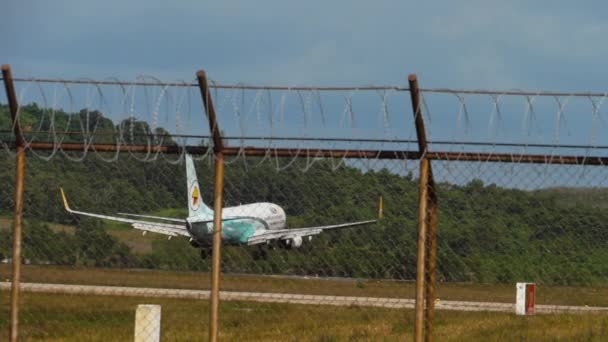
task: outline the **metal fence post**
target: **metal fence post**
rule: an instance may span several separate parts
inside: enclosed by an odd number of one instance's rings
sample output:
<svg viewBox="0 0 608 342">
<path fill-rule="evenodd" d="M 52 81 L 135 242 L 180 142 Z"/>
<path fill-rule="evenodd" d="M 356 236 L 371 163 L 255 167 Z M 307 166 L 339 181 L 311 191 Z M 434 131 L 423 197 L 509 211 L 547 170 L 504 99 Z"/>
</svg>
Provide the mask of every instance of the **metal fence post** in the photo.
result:
<svg viewBox="0 0 608 342">
<path fill-rule="evenodd" d="M 422 341 L 423 337 L 426 341 L 432 341 L 432 329 L 434 313 L 435 292 L 436 246 L 436 231 L 438 220 L 438 210 L 437 193 L 431 165 L 428 156 L 428 146 L 425 127 L 422 115 L 422 106 L 416 74 L 411 74 L 408 78 L 410 94 L 421 160 L 420 169 L 419 228 L 416 291 L 416 302 L 415 341 Z"/>
<path fill-rule="evenodd" d="M 9 65 L 2 65 L 2 73 L 13 124 L 14 131 L 16 142 L 16 153 L 15 196 L 15 204 L 13 226 L 13 242 L 12 261 L 13 267 L 12 272 L 11 295 L 10 324 L 9 337 L 11 341 L 17 341 L 18 337 L 19 317 L 20 287 L 22 236 L 23 199 L 24 189 L 25 167 L 25 143 L 21 131 L 18 118 L 18 106 L 11 70 Z"/>
<path fill-rule="evenodd" d="M 222 216 L 223 200 L 224 178 L 224 163 L 223 144 L 207 80 L 206 74 L 203 70 L 197 71 L 197 77 L 206 115 L 208 119 L 209 125 L 213 140 L 213 147 L 215 158 L 215 178 L 214 201 L 214 212 L 212 252 L 212 262 L 211 285 L 209 317 L 209 341 L 213 342 L 217 341 L 219 328 L 219 302 L 221 255 L 222 235 Z"/>
<path fill-rule="evenodd" d="M 429 160 L 429 204 L 427 220 L 428 220 L 427 229 L 427 239 L 426 244 L 427 248 L 426 255 L 426 306 L 425 329 L 425 341 L 429 342 L 432 341 L 432 334 L 434 315 L 435 302 L 436 276 L 437 233 L 438 215 L 438 200 L 434 181 L 432 181 L 432 173 Z"/>
<path fill-rule="evenodd" d="M 415 341 L 422 341 L 423 335 L 425 288 L 426 243 L 427 233 L 427 217 L 428 175 L 429 160 L 423 157 L 420 161 L 419 194 L 418 229 L 417 256 L 416 285 L 415 310 L 415 328 L 414 333 Z"/>
</svg>

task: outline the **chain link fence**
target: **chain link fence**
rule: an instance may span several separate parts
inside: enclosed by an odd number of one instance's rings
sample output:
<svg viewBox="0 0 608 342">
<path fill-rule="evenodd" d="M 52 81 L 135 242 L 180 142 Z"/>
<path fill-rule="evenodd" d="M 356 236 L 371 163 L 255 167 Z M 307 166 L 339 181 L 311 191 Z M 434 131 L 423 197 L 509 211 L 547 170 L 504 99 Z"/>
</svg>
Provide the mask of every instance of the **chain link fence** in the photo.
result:
<svg viewBox="0 0 608 342">
<path fill-rule="evenodd" d="M 330 88 L 226 86 L 210 84 L 226 155 L 225 163 L 220 290 L 220 338 L 228 340 L 400 340 L 413 338 L 419 220 L 420 154 L 408 89 L 401 87 Z M 210 240 L 196 239 L 191 230 L 212 228 L 210 217 L 200 216 L 199 225 L 183 221 L 201 208 L 214 208 L 215 157 L 198 87 L 186 82 L 166 84 L 149 77 L 129 83 L 79 81 L 17 80 L 20 126 L 29 145 L 27 156 L 19 335 L 26 340 L 132 340 L 138 304 L 161 304 L 160 337 L 167 340 L 204 340 L 208 336 L 211 258 Z M 604 315 L 586 315 L 607 308 L 603 200 L 605 196 L 604 143 L 598 132 L 603 125 L 602 96 L 594 94 L 543 94 L 421 90 L 420 108 L 427 127 L 428 148 L 421 156 L 430 158 L 438 210 L 434 336 L 440 339 L 529 338 L 600 336 Z M 12 220 L 14 188 L 14 136 L 9 107 L 0 105 L 1 157 L 0 240 L 3 316 L 7 318 L 10 299 Z M 514 317 L 515 282 L 537 283 L 537 313 L 560 313 L 531 321 Z M 64 190 L 69 210 L 185 227 L 188 236 L 158 234 L 128 222 L 117 222 L 67 213 L 59 188 Z M 191 155 L 199 186 L 195 192 L 187 173 L 186 154 Z M 559 331 L 550 325 L 582 328 Z M 8 320 L 0 320 L 1 329 L 8 330 Z M 569 111 L 591 114 L 574 118 Z"/>
</svg>

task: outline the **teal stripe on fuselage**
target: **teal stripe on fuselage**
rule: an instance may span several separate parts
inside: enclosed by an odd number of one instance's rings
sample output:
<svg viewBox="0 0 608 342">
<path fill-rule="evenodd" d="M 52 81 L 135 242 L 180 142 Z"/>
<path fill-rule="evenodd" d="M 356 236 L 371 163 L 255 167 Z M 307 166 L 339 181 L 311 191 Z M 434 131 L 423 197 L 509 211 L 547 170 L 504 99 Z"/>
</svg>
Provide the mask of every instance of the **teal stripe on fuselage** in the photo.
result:
<svg viewBox="0 0 608 342">
<path fill-rule="evenodd" d="M 249 238 L 255 233 L 257 221 L 243 220 L 244 221 L 237 220 L 239 221 L 233 221 L 225 222 L 222 226 L 222 238 L 227 242 L 233 244 L 246 244 Z"/>
<path fill-rule="evenodd" d="M 254 235 L 257 230 L 265 230 L 266 226 L 261 221 L 252 219 L 236 219 L 238 220 L 224 221 L 222 225 L 222 239 L 224 243 L 237 245 L 246 244 L 250 237 Z M 212 231 L 213 223 L 194 223 L 190 231 L 196 241 L 202 246 L 210 246 L 212 241 Z"/>
</svg>

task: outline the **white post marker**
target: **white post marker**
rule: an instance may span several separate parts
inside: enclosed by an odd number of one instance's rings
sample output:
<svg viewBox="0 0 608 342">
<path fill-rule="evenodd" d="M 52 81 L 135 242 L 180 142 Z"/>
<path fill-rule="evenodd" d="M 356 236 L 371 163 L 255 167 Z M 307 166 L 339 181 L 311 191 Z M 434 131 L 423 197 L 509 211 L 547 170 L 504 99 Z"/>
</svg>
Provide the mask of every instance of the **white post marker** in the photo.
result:
<svg viewBox="0 0 608 342">
<path fill-rule="evenodd" d="M 150 305 L 142 304 L 137 306 L 135 321 L 135 331 L 134 342 L 160 342 L 161 318 L 161 305 Z"/>
<path fill-rule="evenodd" d="M 518 282 L 516 285 L 516 306 L 515 310 L 517 315 L 529 315 L 534 314 L 535 308 L 535 294 L 536 284 L 532 283 Z"/>
</svg>

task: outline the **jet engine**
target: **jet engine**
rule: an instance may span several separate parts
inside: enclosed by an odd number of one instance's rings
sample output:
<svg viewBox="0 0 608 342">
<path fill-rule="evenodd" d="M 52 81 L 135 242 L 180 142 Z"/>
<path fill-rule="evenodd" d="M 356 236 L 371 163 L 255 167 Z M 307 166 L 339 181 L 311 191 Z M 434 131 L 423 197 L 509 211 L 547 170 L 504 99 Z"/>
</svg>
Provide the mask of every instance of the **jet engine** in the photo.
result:
<svg viewBox="0 0 608 342">
<path fill-rule="evenodd" d="M 301 236 L 298 236 L 291 239 L 291 247 L 294 248 L 298 248 L 302 246 L 303 241 Z"/>
<path fill-rule="evenodd" d="M 195 240 L 191 238 L 190 238 L 189 242 L 192 247 L 197 248 L 201 248 L 202 246 Z"/>
<path fill-rule="evenodd" d="M 283 248 L 287 249 L 298 248 L 302 246 L 303 240 L 301 236 L 296 236 L 296 237 L 289 239 L 279 241 L 278 245 Z"/>
</svg>

